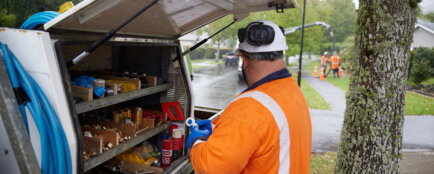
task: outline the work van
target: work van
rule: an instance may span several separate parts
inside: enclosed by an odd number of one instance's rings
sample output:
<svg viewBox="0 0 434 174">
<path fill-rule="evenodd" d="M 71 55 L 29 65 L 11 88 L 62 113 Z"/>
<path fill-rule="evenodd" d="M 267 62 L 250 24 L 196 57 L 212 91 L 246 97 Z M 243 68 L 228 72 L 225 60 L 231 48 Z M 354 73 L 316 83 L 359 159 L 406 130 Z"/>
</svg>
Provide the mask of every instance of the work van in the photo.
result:
<svg viewBox="0 0 434 174">
<path fill-rule="evenodd" d="M 72 173 L 112 171 L 131 173 L 140 172 L 163 173 L 190 173 L 193 169 L 189 161 L 187 150 L 183 146 L 176 159 L 171 157 L 170 163 L 163 168 L 161 164 L 165 154 L 160 154 L 168 136 L 176 139 L 174 130 L 179 129 L 185 142 L 189 130 L 183 124 L 185 118 L 194 117 L 203 119 L 214 118 L 221 112 L 215 109 L 201 107 L 195 110 L 194 101 L 194 93 L 192 89 L 190 77 L 178 38 L 186 34 L 227 15 L 233 14 L 236 21 L 246 17 L 250 12 L 294 8 L 297 4 L 292 0 L 161 0 L 121 29 L 110 39 L 73 66 L 69 68 L 66 64 L 110 30 L 116 28 L 152 1 L 148 0 L 85 0 L 43 25 L 40 30 L 25 30 L 6 28 L 0 28 L 0 41 L 5 44 L 21 63 L 25 69 L 39 85 L 53 107 L 64 130 L 70 150 Z M 1 107 L 0 138 L 2 151 L 11 153 L 1 153 L 0 167 L 4 173 L 31 173 L 41 170 L 41 147 L 38 130 L 32 117 L 27 114 L 29 131 L 26 131 L 6 70 L 3 60 L 0 60 L 0 93 Z M 96 89 L 101 86 L 106 91 L 96 96 Z M 91 78 L 91 85 L 85 83 Z M 129 163 L 135 160 L 139 163 Z"/>
</svg>

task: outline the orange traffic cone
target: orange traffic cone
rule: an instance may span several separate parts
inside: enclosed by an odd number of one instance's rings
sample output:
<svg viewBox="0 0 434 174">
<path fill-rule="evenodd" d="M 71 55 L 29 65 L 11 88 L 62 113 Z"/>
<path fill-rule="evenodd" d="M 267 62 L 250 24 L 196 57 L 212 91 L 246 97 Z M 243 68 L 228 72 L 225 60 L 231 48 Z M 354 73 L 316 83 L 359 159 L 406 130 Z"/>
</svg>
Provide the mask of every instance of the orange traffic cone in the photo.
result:
<svg viewBox="0 0 434 174">
<path fill-rule="evenodd" d="M 343 74 L 343 72 L 341 68 L 339 68 L 339 76 L 340 78 Z"/>
<path fill-rule="evenodd" d="M 317 65 L 315 65 L 315 67 L 313 77 L 317 77 L 318 76 L 317 73 Z"/>
<path fill-rule="evenodd" d="M 324 68 L 322 68 L 320 76 L 320 80 L 324 80 Z"/>
</svg>

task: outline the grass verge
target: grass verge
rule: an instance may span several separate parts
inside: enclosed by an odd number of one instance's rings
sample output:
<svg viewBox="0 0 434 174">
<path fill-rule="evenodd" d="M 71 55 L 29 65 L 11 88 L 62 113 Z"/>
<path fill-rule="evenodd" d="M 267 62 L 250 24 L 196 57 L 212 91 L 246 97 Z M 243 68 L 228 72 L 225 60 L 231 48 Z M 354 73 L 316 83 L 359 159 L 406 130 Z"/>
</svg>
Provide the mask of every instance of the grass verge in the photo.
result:
<svg viewBox="0 0 434 174">
<path fill-rule="evenodd" d="M 224 60 L 220 60 L 218 62 L 214 61 L 208 63 L 210 64 L 223 64 L 226 62 Z"/>
<path fill-rule="evenodd" d="M 217 63 L 215 60 L 216 59 L 212 59 L 202 58 L 203 59 L 199 59 L 191 60 L 192 63 L 205 63 L 205 62 L 209 64 L 223 64 L 224 62 L 224 60 L 223 59 L 219 59 Z"/>
<path fill-rule="evenodd" d="M 321 153 L 313 154 L 311 155 L 310 168 L 310 174 L 330 174 L 334 173 L 335 169 L 335 165 L 337 157 L 337 153 L 335 152 L 328 152 L 326 153 Z"/>
<path fill-rule="evenodd" d="M 192 63 L 200 63 L 213 60 L 214 59 L 201 58 L 203 59 L 199 59 L 191 60 Z"/>
<path fill-rule="evenodd" d="M 301 85 L 301 89 L 304 96 L 307 102 L 310 109 L 331 110 L 330 106 L 329 105 L 321 95 L 312 87 L 304 80 L 302 78 Z M 297 79 L 297 75 L 292 74 L 295 79 Z"/>
<path fill-rule="evenodd" d="M 434 85 L 434 77 L 432 77 L 422 82 L 421 84 L 426 85 Z"/>
<path fill-rule="evenodd" d="M 405 114 L 406 115 L 434 115 L 434 98 L 426 96 L 421 95 L 411 91 L 407 91 L 406 94 Z"/>
<path fill-rule="evenodd" d="M 326 78 L 326 81 L 340 88 L 346 92 L 350 91 L 349 90 L 349 88 L 350 78 L 346 76 L 345 76 L 338 78 L 334 78 L 330 77 Z"/>
<path fill-rule="evenodd" d="M 224 61 L 220 60 L 217 62 L 213 59 L 208 59 L 205 58 L 201 59 L 196 59 L 191 61 L 192 65 L 192 67 L 193 71 L 197 70 L 203 67 L 205 67 L 207 66 L 199 63 L 205 63 L 211 65 L 224 64 Z M 199 64 L 201 65 L 198 65 Z"/>
<path fill-rule="evenodd" d="M 207 67 L 203 65 L 192 65 L 193 71 L 199 69 L 203 67 Z"/>
<path fill-rule="evenodd" d="M 434 115 L 434 109 L 432 109 L 434 106 L 434 98 L 422 95 L 416 93 L 411 91 L 407 91 L 406 94 L 406 98 L 405 115 Z M 325 78 L 328 82 L 342 89 L 346 92 L 350 91 L 349 90 L 349 87 L 350 79 L 348 76 L 344 76 L 338 79 L 328 78 Z"/>
</svg>

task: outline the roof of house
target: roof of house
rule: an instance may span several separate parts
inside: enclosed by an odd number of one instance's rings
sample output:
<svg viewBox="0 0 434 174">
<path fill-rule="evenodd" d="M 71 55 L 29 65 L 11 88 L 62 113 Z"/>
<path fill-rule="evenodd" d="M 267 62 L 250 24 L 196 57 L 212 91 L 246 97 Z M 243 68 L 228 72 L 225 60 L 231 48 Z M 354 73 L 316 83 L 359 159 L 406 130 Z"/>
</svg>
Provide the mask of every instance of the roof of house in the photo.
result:
<svg viewBox="0 0 434 174">
<path fill-rule="evenodd" d="M 420 27 L 421 28 L 433 34 L 434 34 L 434 23 L 433 23 L 419 19 L 418 19 L 416 24 L 415 27 L 416 28 Z"/>
</svg>

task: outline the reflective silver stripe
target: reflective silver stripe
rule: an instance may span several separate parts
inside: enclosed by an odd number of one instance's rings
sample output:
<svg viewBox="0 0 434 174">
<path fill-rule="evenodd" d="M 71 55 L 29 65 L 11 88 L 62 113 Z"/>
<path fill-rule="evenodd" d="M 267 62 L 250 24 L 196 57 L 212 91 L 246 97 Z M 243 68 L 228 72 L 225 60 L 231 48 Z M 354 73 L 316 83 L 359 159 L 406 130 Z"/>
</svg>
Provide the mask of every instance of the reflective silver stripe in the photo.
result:
<svg viewBox="0 0 434 174">
<path fill-rule="evenodd" d="M 272 114 L 277 125 L 278 125 L 280 132 L 279 137 L 280 141 L 280 145 L 279 162 L 280 160 L 279 169 L 279 174 L 288 174 L 290 167 L 290 139 L 289 128 L 288 124 L 287 119 L 282 109 L 275 100 L 266 94 L 262 92 L 258 91 L 250 91 L 252 92 L 247 92 L 235 98 L 232 102 L 234 102 L 239 99 L 248 97 L 254 99 L 260 103 L 269 110 Z"/>
<path fill-rule="evenodd" d="M 334 59 L 332 59 L 332 64 L 339 64 L 340 58 L 338 56 L 337 62 L 333 62 Z"/>
</svg>

